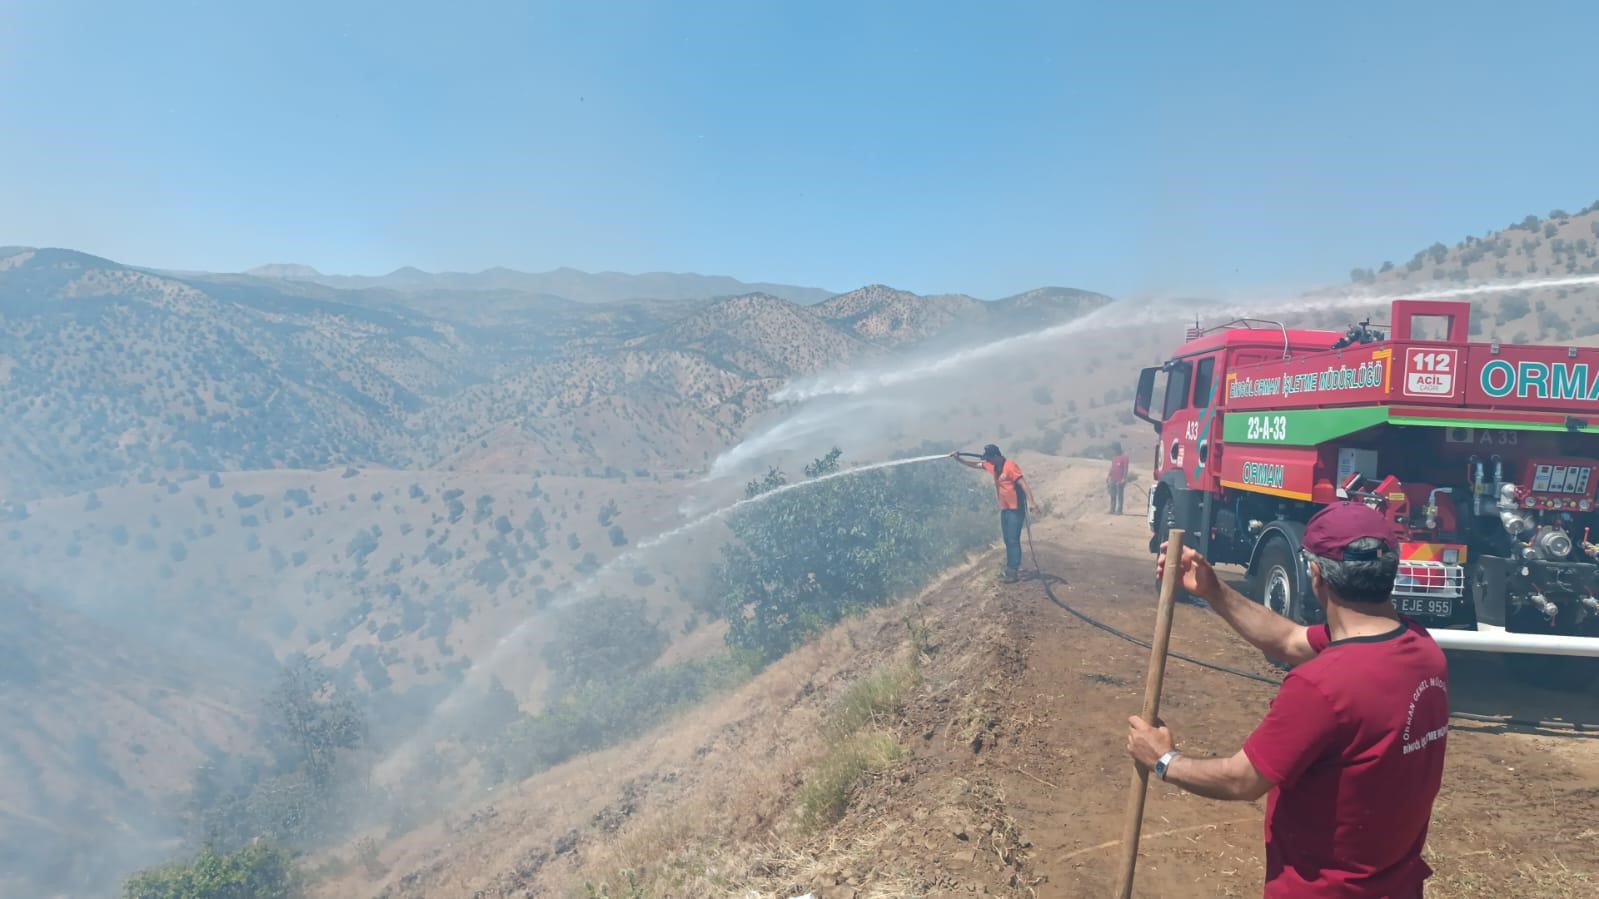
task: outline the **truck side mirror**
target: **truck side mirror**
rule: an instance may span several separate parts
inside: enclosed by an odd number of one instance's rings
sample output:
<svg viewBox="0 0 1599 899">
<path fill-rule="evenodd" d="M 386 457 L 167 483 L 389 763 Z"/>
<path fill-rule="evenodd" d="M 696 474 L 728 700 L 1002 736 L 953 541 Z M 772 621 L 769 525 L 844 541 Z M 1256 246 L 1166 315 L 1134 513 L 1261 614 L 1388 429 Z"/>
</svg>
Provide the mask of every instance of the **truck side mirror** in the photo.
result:
<svg viewBox="0 0 1599 899">
<path fill-rule="evenodd" d="M 1160 422 L 1151 413 L 1153 391 L 1157 375 L 1161 369 L 1157 367 L 1143 368 L 1140 373 L 1137 390 L 1135 395 L 1133 412 L 1136 417 L 1149 423 L 1159 430 Z"/>
</svg>

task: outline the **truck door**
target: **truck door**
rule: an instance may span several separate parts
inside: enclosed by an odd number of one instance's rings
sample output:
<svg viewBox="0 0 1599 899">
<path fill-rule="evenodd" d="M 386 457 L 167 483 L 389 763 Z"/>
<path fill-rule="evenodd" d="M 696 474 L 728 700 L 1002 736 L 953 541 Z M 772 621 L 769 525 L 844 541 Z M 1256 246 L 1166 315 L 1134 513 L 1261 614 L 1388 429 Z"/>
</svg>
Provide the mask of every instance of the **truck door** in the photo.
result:
<svg viewBox="0 0 1599 899">
<path fill-rule="evenodd" d="M 1219 402 L 1218 355 L 1212 355 L 1184 360 L 1172 364 L 1168 371 L 1162 453 L 1162 467 L 1164 471 L 1181 471 L 1187 487 L 1203 487 L 1210 464 L 1210 453 L 1214 437 L 1219 435 L 1216 418 Z"/>
<path fill-rule="evenodd" d="M 1156 477 L 1163 478 L 1170 473 L 1183 471 L 1187 460 L 1187 453 L 1184 448 L 1188 425 L 1192 417 L 1188 402 L 1192 379 L 1192 363 L 1186 360 L 1177 360 L 1165 365 L 1165 381 L 1160 410 L 1160 435 L 1157 446 Z"/>
</svg>

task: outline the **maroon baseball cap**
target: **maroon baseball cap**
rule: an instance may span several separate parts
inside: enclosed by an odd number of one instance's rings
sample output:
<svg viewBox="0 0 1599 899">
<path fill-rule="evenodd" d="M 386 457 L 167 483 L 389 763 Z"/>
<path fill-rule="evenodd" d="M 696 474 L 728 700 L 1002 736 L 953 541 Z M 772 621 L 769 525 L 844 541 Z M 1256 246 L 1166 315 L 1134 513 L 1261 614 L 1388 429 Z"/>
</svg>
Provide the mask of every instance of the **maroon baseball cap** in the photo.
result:
<svg viewBox="0 0 1599 899">
<path fill-rule="evenodd" d="M 1376 559 L 1377 554 L 1369 551 L 1349 551 L 1348 547 L 1359 540 L 1370 538 L 1378 540 L 1391 552 L 1396 548 L 1392 524 L 1380 513 L 1363 503 L 1345 501 L 1328 506 L 1312 517 L 1307 525 L 1302 541 L 1302 548 L 1313 555 L 1335 561 L 1364 560 Z"/>
</svg>

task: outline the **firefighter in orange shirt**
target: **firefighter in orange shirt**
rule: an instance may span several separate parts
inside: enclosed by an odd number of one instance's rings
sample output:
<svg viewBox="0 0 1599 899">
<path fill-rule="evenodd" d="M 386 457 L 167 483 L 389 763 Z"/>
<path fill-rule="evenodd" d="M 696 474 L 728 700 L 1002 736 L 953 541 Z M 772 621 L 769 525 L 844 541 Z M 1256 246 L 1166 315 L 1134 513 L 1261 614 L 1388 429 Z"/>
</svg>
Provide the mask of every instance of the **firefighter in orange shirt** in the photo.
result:
<svg viewBox="0 0 1599 899">
<path fill-rule="evenodd" d="M 968 467 L 988 471 L 994 479 L 1000 511 L 1001 531 L 1006 549 L 1006 565 L 1003 579 L 1007 584 L 1017 581 L 1022 558 L 1021 536 L 1029 507 L 1042 511 L 1042 506 L 1025 480 L 1021 470 L 1014 461 L 1005 458 L 996 445 L 989 444 L 984 447 L 980 462 L 967 461 L 956 454 L 950 456 Z"/>
</svg>

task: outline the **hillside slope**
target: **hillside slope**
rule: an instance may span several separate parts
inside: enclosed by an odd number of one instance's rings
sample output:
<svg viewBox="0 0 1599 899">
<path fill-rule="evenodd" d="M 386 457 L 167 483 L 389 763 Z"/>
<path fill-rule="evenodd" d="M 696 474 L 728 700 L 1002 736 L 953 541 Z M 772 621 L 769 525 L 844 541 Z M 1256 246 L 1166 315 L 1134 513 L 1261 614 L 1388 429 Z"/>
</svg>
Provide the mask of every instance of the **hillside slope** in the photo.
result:
<svg viewBox="0 0 1599 899">
<path fill-rule="evenodd" d="M 85 489 L 159 471 L 199 471 L 287 466 L 321 467 L 353 459 L 395 464 L 409 458 L 401 421 L 433 399 L 453 393 L 484 373 L 481 353 L 471 353 L 460 331 L 443 323 L 270 292 L 213 287 L 208 290 L 67 250 L 18 250 L 0 259 L 0 412 L 10 424 L 0 438 L 0 494 Z"/>
<path fill-rule="evenodd" d="M 678 521 L 679 484 L 645 478 L 626 482 L 572 475 L 521 476 L 390 470 L 306 471 L 283 469 L 114 488 L 30 503 L 28 518 L 0 526 L 0 772 L 15 772 L 0 789 L 0 842 L 55 862 L 0 867 L 44 876 L 115 879 L 171 850 L 163 841 L 183 833 L 182 812 L 202 761 L 247 768 L 262 756 L 263 698 L 279 674 L 280 662 L 304 653 L 330 671 L 339 689 L 358 701 L 376 745 L 392 745 L 410 734 L 471 665 L 483 661 L 506 634 L 522 628 L 521 650 L 499 660 L 491 675 L 515 700 L 536 708 L 546 681 L 538 650 L 550 637 L 548 605 L 579 581 L 644 600 L 675 633 L 689 614 L 683 602 L 716 544 L 708 529 L 700 546 L 676 546 L 672 564 L 646 553 L 600 578 L 591 577 L 642 538 Z M 0 895 L 46 895 L 44 881 L 9 890 L 0 880 Z"/>
<path fill-rule="evenodd" d="M 85 887 L 112 879 L 161 850 L 178 831 L 170 817 L 171 798 L 185 793 L 197 768 L 211 756 L 244 751 L 252 724 L 247 709 L 248 682 L 263 661 L 248 654 L 233 655 L 225 665 L 213 649 L 198 641 L 184 645 L 182 652 L 165 651 L 135 630 L 108 626 L 93 616 L 74 613 L 0 581 L 0 896 L 40 895 L 39 884 L 28 881 L 23 871 L 52 870 L 57 883 Z"/>
<path fill-rule="evenodd" d="M 1599 277 L 1599 205 L 1598 201 L 1574 214 L 1557 209 L 1544 218 L 1532 214 L 1500 231 L 1490 231 L 1482 237 L 1468 236 L 1450 247 L 1440 242 L 1418 252 L 1402 265 L 1386 262 L 1373 269 L 1356 269 L 1350 274 L 1354 284 L 1401 294 L 1412 288 L 1445 289 L 1487 282 Z M 1535 286 L 1473 301 L 1481 315 L 1481 333 L 1509 342 L 1562 342 L 1599 336 L 1599 285 L 1590 283 L 1568 286 Z"/>
<path fill-rule="evenodd" d="M 1012 336 L 1084 316 L 1112 302 L 1109 296 L 1075 289 L 1048 287 L 990 302 L 959 294 L 923 296 L 881 285 L 871 285 L 833 298 L 815 308 L 816 313 L 850 329 L 867 341 L 890 348 L 939 341 L 948 344 Z"/>
<path fill-rule="evenodd" d="M 816 307 L 818 314 L 854 331 L 864 339 L 885 346 L 896 346 L 920 341 L 939 336 L 958 323 L 975 321 L 983 317 L 984 307 L 981 301 L 963 295 L 921 296 L 882 285 L 870 285 L 832 298 Z"/>
<path fill-rule="evenodd" d="M 703 355 L 754 379 L 788 378 L 834 366 L 847 366 L 872 353 L 872 348 L 854 335 L 829 323 L 821 310 L 806 309 L 768 295 L 752 294 L 713 302 L 640 343 L 640 347 L 686 349 Z"/>
<path fill-rule="evenodd" d="M 1076 620 L 1049 601 L 1037 580 L 997 587 L 990 553 L 909 601 L 842 624 L 737 690 L 633 742 L 561 765 L 378 846 L 378 864 L 321 882 L 316 896 L 397 899 L 584 895 L 584 883 L 650 896 L 850 899 L 966 895 L 1064 897 L 1104 895 L 1113 889 L 1129 764 L 1124 753 L 1126 715 L 1136 713 L 1148 653 Z M 1599 755 L 1591 741 L 1507 732 L 1461 723 L 1451 733 L 1450 767 L 1428 846 L 1440 895 L 1561 899 L 1586 894 L 1599 874 L 1584 835 L 1599 827 L 1599 810 L 1587 799 L 1599 777 Z M 1099 513 L 1103 463 L 1020 457 L 1054 513 L 1035 523 L 1038 560 L 1066 602 L 1116 627 L 1146 633 L 1154 613 L 1143 525 L 1137 514 L 1111 519 Z M 1151 786 L 1138 879 L 1140 896 L 1235 897 L 1257 892 L 1264 871 L 1261 803 L 1224 805 L 1200 800 L 1156 783 Z M 815 784 L 828 782 L 841 707 L 856 685 L 910 665 L 917 675 L 876 724 L 897 748 L 890 761 L 847 785 L 837 821 L 807 827 L 802 814 Z M 1173 660 L 1162 710 L 1195 753 L 1231 752 L 1266 712 L 1271 688 Z M 1599 711 L 1591 700 L 1536 689 L 1512 695 L 1500 687 L 1501 673 L 1470 659 L 1456 661 L 1451 703 L 1461 711 L 1534 718 L 1560 713 L 1590 721 Z M 1182 606 L 1174 630 L 1174 650 L 1267 676 L 1277 673 L 1217 618 L 1196 607 Z M 347 846 L 318 861 L 353 858 Z"/>
</svg>

